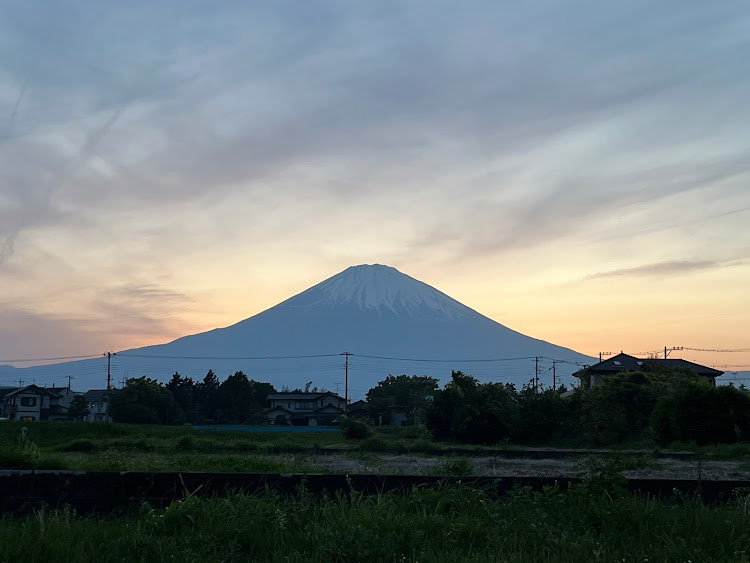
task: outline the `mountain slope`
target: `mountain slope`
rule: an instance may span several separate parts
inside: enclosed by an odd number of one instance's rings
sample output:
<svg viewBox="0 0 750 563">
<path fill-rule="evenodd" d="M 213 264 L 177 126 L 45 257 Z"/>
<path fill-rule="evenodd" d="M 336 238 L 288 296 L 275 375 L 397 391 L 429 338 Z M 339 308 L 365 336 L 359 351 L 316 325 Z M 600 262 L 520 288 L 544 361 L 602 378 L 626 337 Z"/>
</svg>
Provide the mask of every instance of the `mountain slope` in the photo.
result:
<svg viewBox="0 0 750 563">
<path fill-rule="evenodd" d="M 452 369 L 461 369 L 482 379 L 526 383 L 539 370 L 543 382 L 551 384 L 550 359 L 534 360 L 539 356 L 570 362 L 556 364 L 555 373 L 570 382 L 569 374 L 576 369 L 574 362 L 591 363 L 591 359 L 571 350 L 520 334 L 486 317 L 430 286 L 385 265 L 363 265 L 352 267 L 265 311 L 231 326 L 181 338 L 167 344 L 121 352 L 115 359 L 115 380 L 147 373 L 164 381 L 175 371 L 201 379 L 208 369 L 214 369 L 222 378 L 240 368 L 252 377 L 272 382 L 276 386 L 302 387 L 308 380 L 317 386 L 343 390 L 344 370 L 340 352 L 350 352 L 350 386 L 353 396 L 360 396 L 389 373 L 429 374 L 447 380 Z M 101 370 L 102 360 L 94 360 L 33 369 L 39 374 L 68 369 L 82 374 L 75 386 L 81 388 L 94 362 Z M 490 361 L 504 358 L 524 358 L 511 361 Z M 409 358 L 416 361 L 384 359 L 382 358 Z M 102 378 L 99 374 L 96 386 L 101 388 Z M 248 359 L 269 356 L 277 359 Z"/>
</svg>

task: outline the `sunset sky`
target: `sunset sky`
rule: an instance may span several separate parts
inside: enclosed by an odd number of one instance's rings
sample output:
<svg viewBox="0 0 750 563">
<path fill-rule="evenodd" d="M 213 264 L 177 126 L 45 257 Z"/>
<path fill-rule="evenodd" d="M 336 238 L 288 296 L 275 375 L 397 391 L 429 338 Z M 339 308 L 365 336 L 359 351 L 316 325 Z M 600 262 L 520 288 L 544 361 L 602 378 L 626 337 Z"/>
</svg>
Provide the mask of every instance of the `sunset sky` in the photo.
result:
<svg viewBox="0 0 750 563">
<path fill-rule="evenodd" d="M 395 2 L 285 1 L 263 2 L 90 2 L 42 3 L 10 0 L 0 4 L 0 360 L 91 354 L 162 342 L 245 319 L 353 264 L 389 264 L 515 330 L 592 355 L 603 351 L 640 353 L 669 346 L 749 350 L 730 353 L 674 352 L 701 363 L 750 369 L 750 5 L 746 0 L 715 3 L 688 1 Z"/>
</svg>

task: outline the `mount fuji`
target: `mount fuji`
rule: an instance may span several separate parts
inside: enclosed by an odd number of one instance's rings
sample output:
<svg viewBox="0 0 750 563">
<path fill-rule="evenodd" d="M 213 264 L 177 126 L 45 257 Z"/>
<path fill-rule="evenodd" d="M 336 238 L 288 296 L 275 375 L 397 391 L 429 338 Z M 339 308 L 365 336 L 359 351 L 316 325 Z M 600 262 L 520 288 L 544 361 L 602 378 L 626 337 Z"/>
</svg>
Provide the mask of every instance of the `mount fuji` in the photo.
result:
<svg viewBox="0 0 750 563">
<path fill-rule="evenodd" d="M 430 286 L 390 267 L 376 264 L 353 266 L 271 308 L 231 326 L 180 338 L 170 343 L 123 351 L 112 357 L 112 379 L 118 386 L 123 379 L 145 375 L 165 381 L 175 372 L 201 380 L 210 368 L 222 379 L 240 369 L 256 380 L 269 381 L 277 387 L 304 387 L 306 383 L 344 393 L 345 362 L 348 366 L 350 395 L 356 399 L 389 374 L 431 375 L 445 382 L 453 369 L 460 369 L 484 381 L 498 381 L 522 384 L 538 377 L 541 384 L 552 385 L 553 372 L 557 383 L 571 384 L 570 374 L 578 369 L 578 364 L 592 364 L 594 360 L 575 351 L 523 335 L 483 315 Z M 106 385 L 106 358 L 20 369 L 0 365 L 0 374 L 44 384 L 64 384 L 62 378 L 73 375 L 76 389 L 100 388 Z M 345 358 L 343 352 L 353 354 Z"/>
</svg>

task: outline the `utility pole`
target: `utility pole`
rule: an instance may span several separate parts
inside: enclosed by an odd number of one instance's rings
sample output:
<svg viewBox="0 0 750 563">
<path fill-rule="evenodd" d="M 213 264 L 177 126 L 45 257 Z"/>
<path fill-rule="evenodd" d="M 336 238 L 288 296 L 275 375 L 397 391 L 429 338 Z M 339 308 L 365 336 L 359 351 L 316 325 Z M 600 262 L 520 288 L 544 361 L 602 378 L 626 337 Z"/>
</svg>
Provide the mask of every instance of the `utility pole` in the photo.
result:
<svg viewBox="0 0 750 563">
<path fill-rule="evenodd" d="M 553 391 L 556 390 L 556 365 L 557 361 L 555 360 L 554 359 L 552 363 L 553 379 Z"/>
<path fill-rule="evenodd" d="M 345 356 L 345 404 L 344 413 L 348 412 L 348 374 L 349 356 L 354 354 L 347 352 L 339 354 Z"/>
<path fill-rule="evenodd" d="M 535 356 L 535 391 L 539 392 L 538 391 L 538 387 L 539 371 L 538 363 L 539 361 L 539 356 Z"/>
<path fill-rule="evenodd" d="M 68 389 L 71 389 L 71 381 L 73 378 L 74 377 L 70 376 L 71 375 L 67 376 L 68 380 Z"/>
<path fill-rule="evenodd" d="M 614 354 L 610 352 L 600 352 L 599 355 L 599 362 L 601 363 L 603 359 L 603 356 L 610 356 Z"/>
<path fill-rule="evenodd" d="M 107 390 L 111 390 L 111 357 L 116 355 L 116 353 L 111 352 L 107 352 L 103 354 L 108 357 L 107 358 Z"/>
</svg>

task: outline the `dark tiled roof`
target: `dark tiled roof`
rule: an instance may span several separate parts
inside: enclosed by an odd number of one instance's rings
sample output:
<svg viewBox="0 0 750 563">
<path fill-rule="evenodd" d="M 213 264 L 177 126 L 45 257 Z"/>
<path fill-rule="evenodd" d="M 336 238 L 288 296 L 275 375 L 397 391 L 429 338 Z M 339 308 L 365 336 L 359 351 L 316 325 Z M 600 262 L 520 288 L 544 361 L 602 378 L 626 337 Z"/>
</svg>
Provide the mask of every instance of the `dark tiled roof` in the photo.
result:
<svg viewBox="0 0 750 563">
<path fill-rule="evenodd" d="M 91 402 L 97 402 L 108 396 L 111 390 L 103 389 L 98 390 L 90 390 L 85 392 L 83 396 L 86 401 Z"/>
<path fill-rule="evenodd" d="M 264 410 L 263 413 L 264 414 L 268 415 L 267 414 L 273 411 L 282 411 L 291 414 L 293 414 L 293 412 L 283 407 L 277 406 L 272 408 Z"/>
<path fill-rule="evenodd" d="M 681 359 L 642 359 L 621 353 L 602 361 L 587 368 L 588 372 L 601 373 L 617 373 L 623 371 L 637 371 L 642 370 L 644 365 L 649 364 L 660 366 L 670 369 L 679 367 L 691 369 L 699 375 L 715 377 L 721 376 L 724 372 Z"/>
</svg>

